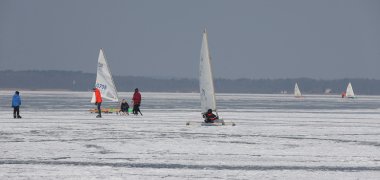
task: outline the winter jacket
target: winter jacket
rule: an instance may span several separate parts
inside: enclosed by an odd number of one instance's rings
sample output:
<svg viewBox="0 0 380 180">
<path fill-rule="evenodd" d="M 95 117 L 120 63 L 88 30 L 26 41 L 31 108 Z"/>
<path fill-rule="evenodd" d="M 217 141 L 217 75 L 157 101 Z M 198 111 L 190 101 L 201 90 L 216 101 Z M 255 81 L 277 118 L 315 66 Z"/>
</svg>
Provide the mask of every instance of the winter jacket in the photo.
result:
<svg viewBox="0 0 380 180">
<path fill-rule="evenodd" d="M 121 105 L 120 109 L 123 110 L 128 110 L 129 106 L 129 105 L 126 101 L 125 103 L 121 103 Z"/>
<path fill-rule="evenodd" d="M 135 92 L 132 99 L 135 105 L 142 103 L 141 102 L 141 94 L 139 92 Z"/>
<path fill-rule="evenodd" d="M 101 103 L 102 101 L 101 93 L 100 92 L 98 88 L 97 88 L 94 90 L 96 99 L 96 103 Z"/>
<path fill-rule="evenodd" d="M 219 118 L 214 114 L 212 113 L 206 113 L 206 119 L 209 121 L 213 121 Z"/>
<path fill-rule="evenodd" d="M 13 95 L 12 102 L 12 107 L 16 107 L 21 105 L 21 99 L 19 95 L 18 94 L 14 94 L 16 95 Z"/>
</svg>

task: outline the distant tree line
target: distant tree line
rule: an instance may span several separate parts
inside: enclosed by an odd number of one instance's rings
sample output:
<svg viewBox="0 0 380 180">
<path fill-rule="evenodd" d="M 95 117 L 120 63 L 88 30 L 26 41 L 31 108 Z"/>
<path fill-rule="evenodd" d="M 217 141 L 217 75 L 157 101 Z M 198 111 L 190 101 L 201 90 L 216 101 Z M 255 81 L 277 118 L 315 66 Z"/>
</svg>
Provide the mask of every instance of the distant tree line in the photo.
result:
<svg viewBox="0 0 380 180">
<path fill-rule="evenodd" d="M 319 80 L 308 78 L 282 79 L 225 79 L 215 78 L 215 86 L 216 92 L 223 93 L 287 93 L 293 93 L 294 85 L 297 82 L 303 94 L 321 94 L 326 93 L 339 94 L 346 89 L 348 82 L 351 82 L 354 90 L 356 94 L 375 95 L 380 95 L 380 80 L 372 79 L 347 79 L 325 80 Z M 58 71 L 54 70 L 42 71 L 32 70 L 24 71 L 0 70 L 0 89 L 9 89 L 13 90 L 17 89 L 36 90 L 59 90 L 82 91 L 88 91 L 94 86 L 96 75 L 91 73 L 85 73 L 78 71 Z M 130 92 L 137 87 L 143 91 L 148 92 L 199 92 L 198 79 L 176 78 L 167 79 L 161 78 L 127 76 L 114 76 L 114 80 L 117 87 L 118 91 Z"/>
</svg>

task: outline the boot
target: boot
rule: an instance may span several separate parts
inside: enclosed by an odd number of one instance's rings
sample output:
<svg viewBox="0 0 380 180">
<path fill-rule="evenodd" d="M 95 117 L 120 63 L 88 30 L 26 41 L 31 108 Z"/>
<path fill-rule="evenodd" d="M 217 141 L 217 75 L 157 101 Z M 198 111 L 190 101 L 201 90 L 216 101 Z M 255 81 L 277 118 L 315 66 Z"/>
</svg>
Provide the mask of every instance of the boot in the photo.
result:
<svg viewBox="0 0 380 180">
<path fill-rule="evenodd" d="M 101 118 L 101 115 L 97 115 L 96 118 Z"/>
<path fill-rule="evenodd" d="M 19 114 L 17 117 L 17 118 L 21 119 L 22 118 Z"/>
</svg>

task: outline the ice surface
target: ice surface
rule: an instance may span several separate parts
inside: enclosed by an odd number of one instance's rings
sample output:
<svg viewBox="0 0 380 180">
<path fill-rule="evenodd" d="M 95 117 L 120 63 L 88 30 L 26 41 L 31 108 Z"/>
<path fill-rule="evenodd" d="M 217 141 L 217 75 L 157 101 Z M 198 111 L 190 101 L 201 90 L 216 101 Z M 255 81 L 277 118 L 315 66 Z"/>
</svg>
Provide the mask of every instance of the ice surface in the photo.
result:
<svg viewBox="0 0 380 180">
<path fill-rule="evenodd" d="M 122 116 L 111 114 L 103 114 L 103 118 L 97 119 L 94 114 L 89 113 L 88 109 L 96 107 L 90 103 L 91 92 L 45 92 L 21 91 L 22 103 L 21 111 L 22 119 L 13 119 L 10 104 L 13 92 L 0 91 L 0 173 L 0 179 L 220 179 L 380 179 L 380 96 L 360 96 L 356 99 L 342 99 L 338 96 L 310 96 L 300 99 L 285 95 L 243 94 L 217 94 L 217 102 L 220 115 L 227 122 L 235 122 L 237 126 L 210 127 L 198 126 L 201 119 L 199 95 L 190 93 L 150 93 L 142 92 L 143 98 L 141 109 L 144 116 Z M 121 98 L 131 99 L 133 93 L 120 93 Z M 104 103 L 103 107 L 116 106 L 111 103 Z M 188 126 L 184 125 L 188 121 L 195 122 Z"/>
</svg>

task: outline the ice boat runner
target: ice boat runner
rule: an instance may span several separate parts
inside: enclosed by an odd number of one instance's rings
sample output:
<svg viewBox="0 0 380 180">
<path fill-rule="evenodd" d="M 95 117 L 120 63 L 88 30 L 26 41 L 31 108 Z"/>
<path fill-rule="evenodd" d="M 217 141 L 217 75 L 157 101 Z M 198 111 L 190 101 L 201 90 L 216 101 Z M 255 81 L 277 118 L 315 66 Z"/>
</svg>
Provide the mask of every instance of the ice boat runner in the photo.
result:
<svg viewBox="0 0 380 180">
<path fill-rule="evenodd" d="M 108 100 L 114 102 L 119 102 L 118 94 L 113 80 L 112 75 L 107 62 L 103 49 L 100 49 L 98 60 L 97 74 L 96 79 L 95 87 L 99 89 L 101 94 L 102 99 Z M 117 111 L 120 109 L 112 108 L 104 108 L 103 107 L 102 112 L 107 113 L 119 112 Z M 95 93 L 93 93 L 91 101 L 91 103 L 95 103 Z M 91 110 L 91 112 L 97 112 L 96 108 Z"/>
<path fill-rule="evenodd" d="M 302 97 L 302 95 L 297 83 L 295 83 L 294 91 L 294 95 L 297 99 L 298 98 Z"/>
<path fill-rule="evenodd" d="M 346 90 L 345 97 L 350 98 L 355 98 L 355 95 L 351 84 L 349 81 L 349 83 Z"/>
<path fill-rule="evenodd" d="M 201 50 L 200 58 L 199 75 L 200 96 L 201 104 L 201 111 L 202 115 L 205 120 L 206 121 L 201 124 L 207 126 L 209 125 L 214 126 L 221 125 L 225 125 L 224 119 L 220 119 L 216 106 L 215 94 L 214 87 L 212 71 L 211 64 L 211 60 L 209 52 L 207 36 L 207 33 L 204 29 Z M 216 117 L 212 122 L 208 121 L 208 123 L 205 122 L 207 122 L 207 118 L 206 116 L 211 112 L 210 111 L 215 113 Z M 187 121 L 187 125 L 191 124 Z M 235 125 L 234 123 L 231 125 Z"/>
</svg>

